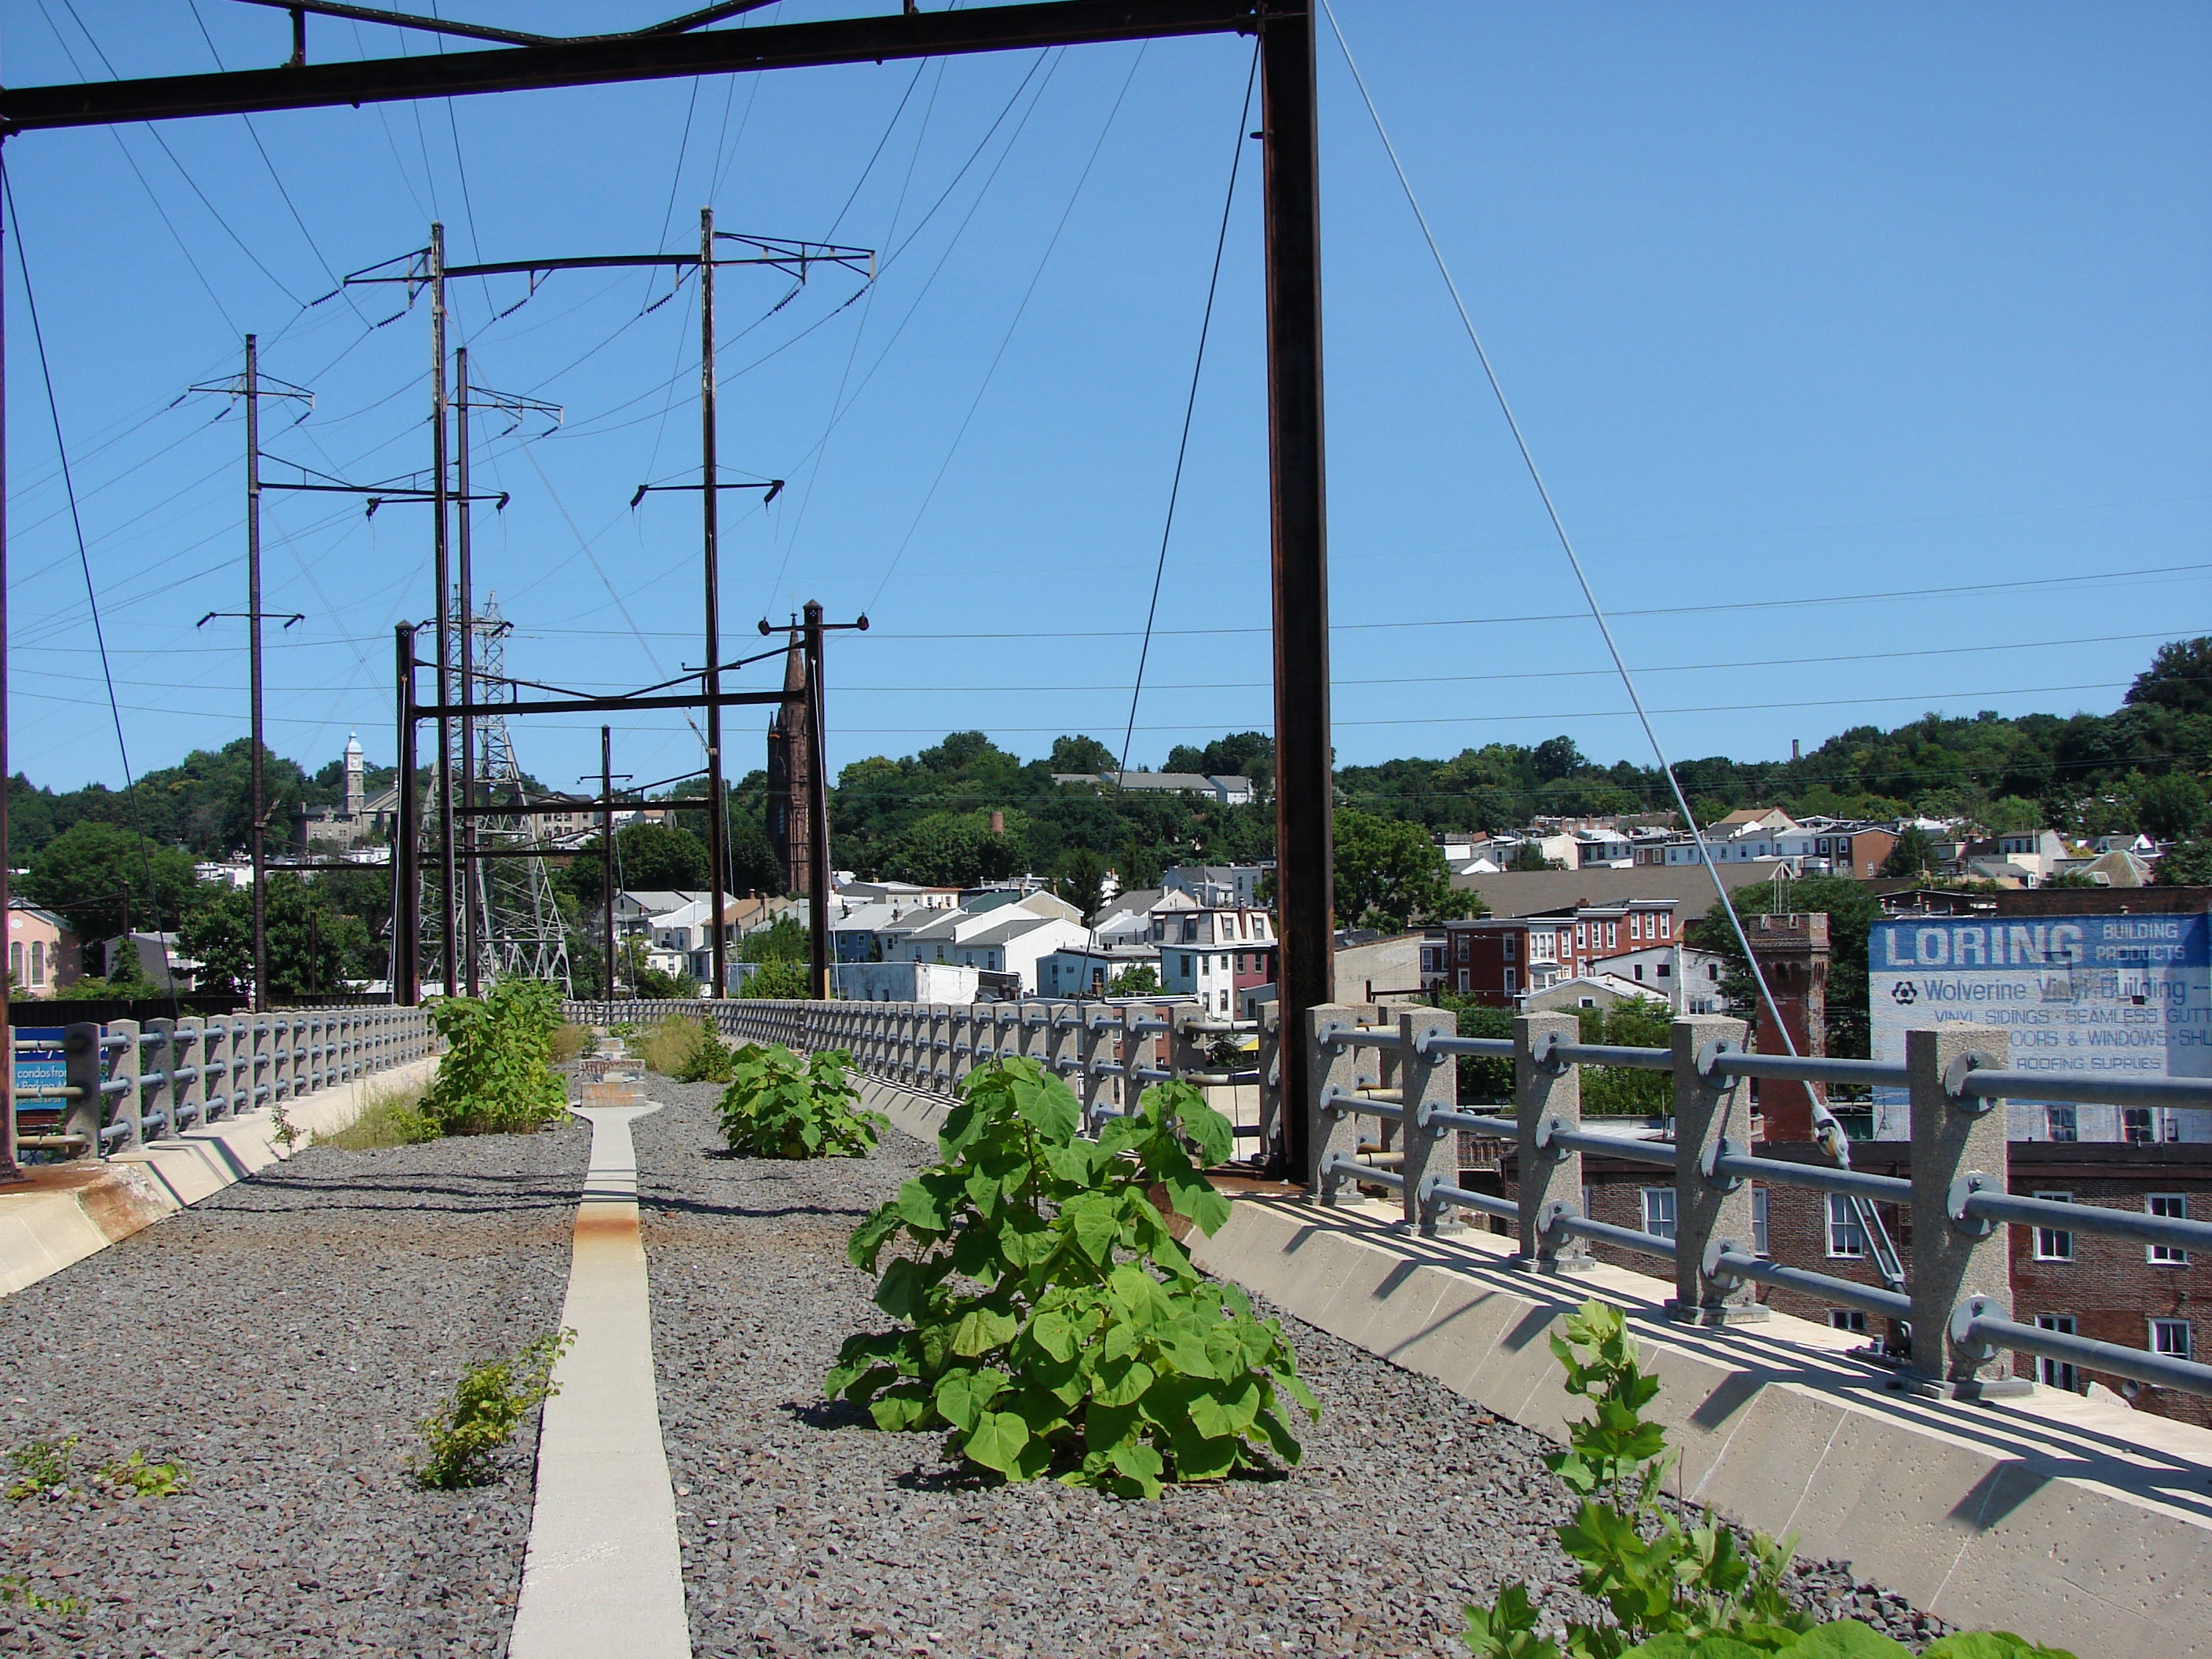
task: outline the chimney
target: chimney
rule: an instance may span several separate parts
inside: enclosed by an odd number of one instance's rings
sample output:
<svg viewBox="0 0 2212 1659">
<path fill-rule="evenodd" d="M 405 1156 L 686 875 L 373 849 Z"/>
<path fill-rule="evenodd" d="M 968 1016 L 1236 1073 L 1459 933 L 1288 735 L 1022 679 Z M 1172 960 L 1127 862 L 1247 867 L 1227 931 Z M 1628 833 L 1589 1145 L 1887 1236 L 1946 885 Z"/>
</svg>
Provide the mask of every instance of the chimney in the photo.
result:
<svg viewBox="0 0 2212 1659">
<path fill-rule="evenodd" d="M 1829 917 L 1821 912 L 1744 916 L 1749 943 L 1790 1037 L 1786 1043 L 1763 999 L 1757 1010 L 1756 1047 L 1761 1054 L 1788 1054 L 1793 1046 L 1799 1057 L 1825 1056 L 1825 1000 L 1830 959 Z M 1814 1140 L 1812 1099 L 1821 1085 L 1769 1079 L 1759 1081 L 1759 1097 L 1764 1120 L 1763 1139 L 1770 1142 Z"/>
<path fill-rule="evenodd" d="M 1801 760 L 1800 743 L 1799 739 L 1793 738 L 1792 742 L 1792 762 Z"/>
<path fill-rule="evenodd" d="M 989 831 L 993 836 L 1002 836 L 1005 831 L 1004 811 L 994 809 L 989 814 Z"/>
</svg>

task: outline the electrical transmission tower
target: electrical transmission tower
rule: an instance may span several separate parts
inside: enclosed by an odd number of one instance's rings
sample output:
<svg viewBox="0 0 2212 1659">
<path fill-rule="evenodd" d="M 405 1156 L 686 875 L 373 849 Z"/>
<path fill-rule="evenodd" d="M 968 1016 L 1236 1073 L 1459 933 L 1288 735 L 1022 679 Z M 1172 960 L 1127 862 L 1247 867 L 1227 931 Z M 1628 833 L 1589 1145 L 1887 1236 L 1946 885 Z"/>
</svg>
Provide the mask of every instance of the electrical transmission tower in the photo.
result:
<svg viewBox="0 0 2212 1659">
<path fill-rule="evenodd" d="M 465 699 L 458 666 L 445 678 L 444 700 L 450 705 L 473 704 L 473 777 L 459 790 L 460 810 L 470 819 L 471 848 L 460 871 L 459 981 L 471 987 L 500 976 L 520 976 L 558 983 L 565 994 L 572 994 L 565 927 L 544 861 L 538 817 L 522 811 L 501 814 L 501 805 L 521 809 L 532 803 L 516 757 L 504 708 L 514 693 L 504 675 L 503 640 L 509 629 L 493 594 L 466 623 L 472 685 Z M 434 981 L 443 977 L 447 951 L 435 848 L 445 808 L 434 770 L 423 823 L 418 908 L 424 975 Z M 465 625 L 456 596 L 448 609 L 447 624 L 459 637 Z"/>
</svg>

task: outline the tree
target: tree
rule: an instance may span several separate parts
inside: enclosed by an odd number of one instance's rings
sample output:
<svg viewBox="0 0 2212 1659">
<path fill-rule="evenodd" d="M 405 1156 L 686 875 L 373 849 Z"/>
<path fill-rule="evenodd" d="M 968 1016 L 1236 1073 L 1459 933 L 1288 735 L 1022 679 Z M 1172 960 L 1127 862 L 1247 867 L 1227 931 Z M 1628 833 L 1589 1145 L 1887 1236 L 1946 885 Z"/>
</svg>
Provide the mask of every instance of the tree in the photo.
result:
<svg viewBox="0 0 2212 1659">
<path fill-rule="evenodd" d="M 1931 835 L 1917 824 L 1908 824 L 1900 832 L 1893 848 L 1882 865 L 1881 873 L 1887 877 L 1908 877 L 1931 872 L 1937 862 L 1936 846 Z"/>
<path fill-rule="evenodd" d="M 1479 901 L 1470 893 L 1453 890 L 1441 849 L 1420 825 L 1382 818 L 1347 806 L 1336 813 L 1334 847 L 1335 906 L 1340 926 L 1378 927 L 1388 933 L 1402 932 L 1411 921 L 1465 915 Z"/>
<path fill-rule="evenodd" d="M 1139 997 L 1155 994 L 1159 991 L 1161 981 L 1156 968 L 1149 963 L 1133 963 L 1116 975 L 1106 986 L 1107 994 L 1113 996 Z"/>
<path fill-rule="evenodd" d="M 1058 896 L 1078 909 L 1085 926 L 1089 927 L 1106 903 L 1107 865 L 1098 854 L 1086 848 L 1077 848 L 1062 854 L 1053 888 Z"/>
<path fill-rule="evenodd" d="M 1571 737 L 1563 735 L 1545 740 L 1535 746 L 1531 756 L 1531 769 L 1537 781 L 1545 781 L 1571 777 L 1589 765 Z"/>
<path fill-rule="evenodd" d="M 2167 851 L 2156 863 L 2156 884 L 2170 886 L 2212 886 L 2212 838 L 2201 838 L 2184 842 Z"/>
<path fill-rule="evenodd" d="M 2212 713 L 2212 636 L 2198 636 L 2190 639 L 2168 642 L 2159 648 L 2149 668 L 2136 676 L 2124 699 L 2129 705 L 2153 705 L 2185 714 Z"/>
<path fill-rule="evenodd" d="M 708 851 L 704 844 L 687 830 L 642 821 L 621 829 L 616 836 L 617 879 L 621 887 L 635 891 L 695 891 L 705 888 L 708 878 Z"/>
<path fill-rule="evenodd" d="M 1519 844 L 1506 867 L 1516 872 L 1537 872 L 1560 867 L 1546 857 L 1540 846 L 1534 840 L 1524 840 Z"/>
<path fill-rule="evenodd" d="M 272 872 L 268 878 L 265 921 L 269 962 L 268 996 L 288 998 L 343 992 L 374 975 L 382 958 L 364 919 L 339 910 L 320 878 L 312 886 L 290 872 Z M 184 920 L 179 931 L 181 947 L 202 963 L 204 987 L 242 994 L 252 986 L 252 890 L 222 890 L 205 895 Z"/>
<path fill-rule="evenodd" d="M 2160 841 L 2185 840 L 2208 825 L 2208 801 L 2204 786 L 2194 776 L 2186 773 L 2176 772 L 2145 780 L 2136 792 L 2137 827 Z"/>
<path fill-rule="evenodd" d="M 809 932 L 788 915 L 777 917 L 769 926 L 747 935 L 739 945 L 739 960 L 759 963 L 808 961 L 809 955 Z"/>
<path fill-rule="evenodd" d="M 1583 1071 L 1583 1109 L 1594 1115 L 1667 1115 L 1672 1112 L 1673 1082 L 1668 1073 L 1613 1066 L 1589 1066 Z M 1577 1010 L 1583 1042 L 1624 1047 L 1666 1048 L 1671 1043 L 1671 1011 L 1666 1004 L 1650 997 L 1628 997 L 1610 1010 L 1584 1008 Z"/>
<path fill-rule="evenodd" d="M 107 938 L 125 932 L 126 915 L 130 927 L 143 932 L 174 929 L 198 885 L 191 855 L 177 848 L 152 847 L 143 837 L 116 825 L 87 820 L 75 824 L 33 855 L 24 891 L 37 902 L 62 915 L 82 940 Z"/>
<path fill-rule="evenodd" d="M 1101 742 L 1087 736 L 1061 736 L 1054 740 L 1048 760 L 1050 770 L 1054 774 L 1094 775 L 1119 769 L 1119 763 L 1112 752 Z"/>
<path fill-rule="evenodd" d="M 803 963 L 781 959 L 763 961 L 743 982 L 736 994 L 741 998 L 763 1000 L 804 1000 L 812 994 L 807 968 Z"/>
</svg>

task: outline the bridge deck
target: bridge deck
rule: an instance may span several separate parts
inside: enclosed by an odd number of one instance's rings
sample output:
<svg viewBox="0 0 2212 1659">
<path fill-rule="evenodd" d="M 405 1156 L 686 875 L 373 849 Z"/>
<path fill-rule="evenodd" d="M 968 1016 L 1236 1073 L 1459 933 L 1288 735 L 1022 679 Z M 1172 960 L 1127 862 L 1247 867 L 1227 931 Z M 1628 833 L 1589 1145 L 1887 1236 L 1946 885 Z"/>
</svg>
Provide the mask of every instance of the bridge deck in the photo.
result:
<svg viewBox="0 0 2212 1659">
<path fill-rule="evenodd" d="M 1556 1588 L 1572 1579 L 1549 1534 L 1568 1514 L 1561 1487 L 1539 1460 L 1549 1443 L 1431 1382 L 1291 1321 L 1302 1370 L 1326 1406 L 1324 1422 L 1306 1436 L 1307 1465 L 1289 1481 L 1242 1480 L 1174 1492 L 1158 1504 L 1116 1502 L 1050 1482 L 991 1490 L 946 1462 L 937 1435 L 876 1433 L 850 1408 L 823 1404 L 819 1382 L 844 1335 L 887 1323 L 843 1253 L 850 1227 L 926 1158 L 922 1144 L 895 1133 L 872 1159 L 778 1166 L 720 1156 L 709 1088 L 651 1079 L 647 1089 L 667 1108 L 635 1125 L 665 1439 L 674 1475 L 695 1651 L 1097 1656 L 1132 1653 L 1465 1653 L 1455 1640 L 1466 1601 L 1520 1574 Z M 1846 1574 L 1813 1572 L 1808 1588 L 1831 1604 L 1854 1591 Z M 1892 1599 L 1880 1603 L 1901 1635 L 1935 1628 Z"/>
<path fill-rule="evenodd" d="M 76 1431 L 85 1471 L 136 1449 L 188 1466 L 193 1489 L 185 1497 L 120 1501 L 85 1481 L 86 1499 L 0 1503 L 0 1576 L 21 1575 L 41 1594 L 76 1595 L 87 1609 L 72 1620 L 0 1608 L 0 1625 L 33 1624 L 52 1639 L 44 1648 L 10 1628 L 0 1649 L 107 1653 L 501 1653 L 517 1590 L 531 1514 L 530 1436 L 518 1438 L 504 1482 L 475 1492 L 422 1492 L 404 1476 L 403 1461 L 420 1443 L 414 1427 L 469 1365 L 552 1328 L 562 1303 L 587 1133 L 577 1124 L 533 1137 L 485 1137 L 364 1153 L 314 1147 L 0 1301 L 0 1450 Z"/>
</svg>

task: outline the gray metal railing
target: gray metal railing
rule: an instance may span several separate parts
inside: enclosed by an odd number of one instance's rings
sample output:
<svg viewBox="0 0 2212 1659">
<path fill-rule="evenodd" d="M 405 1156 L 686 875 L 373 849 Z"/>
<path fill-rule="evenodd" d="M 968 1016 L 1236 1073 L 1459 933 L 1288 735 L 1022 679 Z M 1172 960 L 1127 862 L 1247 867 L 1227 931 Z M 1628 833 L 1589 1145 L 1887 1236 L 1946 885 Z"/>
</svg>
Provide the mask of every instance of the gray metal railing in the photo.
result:
<svg viewBox="0 0 2212 1659">
<path fill-rule="evenodd" d="M 2012 1068 L 2004 1031 L 1953 1025 L 1908 1033 L 1905 1062 L 1747 1054 L 1742 1021 L 1705 1015 L 1674 1021 L 1666 1048 L 1584 1043 L 1571 1014 L 1522 1015 L 1511 1039 L 1460 1037 L 1454 1014 L 1424 1006 L 1334 1005 L 1312 1011 L 1307 1030 L 1311 1098 L 1291 1104 L 1279 1099 L 1281 1030 L 1270 1006 L 1259 1030 L 1257 1071 L 1210 1067 L 1204 1053 L 1212 1038 L 1253 1030 L 1167 999 L 1121 1005 L 1032 1002 L 975 1006 L 856 1002 L 572 1003 L 570 1017 L 596 1023 L 650 1023 L 673 1012 L 706 1019 L 731 1037 L 802 1048 L 846 1048 L 860 1071 L 929 1093 L 953 1093 L 974 1067 L 1002 1054 L 1025 1054 L 1070 1079 L 1091 1128 L 1129 1107 L 1144 1084 L 1168 1078 L 1260 1082 L 1260 1121 L 1238 1133 L 1277 1146 L 1285 1109 L 1305 1112 L 1314 1197 L 1323 1205 L 1351 1205 L 1363 1188 L 1395 1198 L 1401 1224 L 1425 1234 L 1456 1231 L 1466 1212 L 1513 1225 L 1521 1261 L 1541 1271 L 1581 1265 L 1595 1244 L 1670 1264 L 1672 1316 L 1708 1326 L 1763 1320 L 1757 1290 L 1770 1286 L 1898 1322 L 1910 1378 L 1966 1397 L 2022 1385 L 2001 1372 L 2001 1350 L 2041 1356 L 2166 1387 L 2212 1395 L 2212 1367 L 2183 1357 L 2090 1341 L 2012 1321 L 2007 1227 L 2039 1225 L 2212 1253 L 2212 1223 L 2011 1195 L 2002 1100 L 2010 1095 L 2212 1111 L 2212 1080 L 2065 1075 Z M 1746 1079 L 1905 1088 L 1910 1099 L 1914 1149 L 1911 1179 L 1754 1154 L 1741 1084 Z M 1754 1182 L 1893 1206 L 1914 1218 L 1902 1288 L 1885 1288 L 1756 1254 Z M 1672 1078 L 1671 1137 L 1604 1131 L 1580 1109 L 1584 1066 L 1663 1072 Z M 1674 1196 L 1671 1236 L 1584 1214 L 1583 1160 L 1593 1156 L 1665 1170 Z M 1510 1197 L 1463 1187 L 1457 1148 L 1461 1131 L 1503 1140 L 1516 1152 L 1517 1188 Z M 1456 1100 L 1456 1060 L 1466 1054 L 1513 1061 L 1512 1113 L 1462 1108 Z"/>
<path fill-rule="evenodd" d="M 58 1040 L 11 1034 L 14 1055 L 60 1054 L 65 1082 L 16 1090 L 18 1145 L 25 1149 L 100 1158 L 296 1098 L 435 1053 L 435 1038 L 427 1010 L 371 1005 L 194 1018 L 66 1024 Z M 23 1123 L 50 1113 L 57 1115 L 52 1125 Z"/>
<path fill-rule="evenodd" d="M 1705 1325 L 1759 1321 L 1754 1287 L 1772 1286 L 1899 1322 L 1910 1345 L 1910 1373 L 1938 1389 L 1973 1396 L 2022 1384 L 1992 1370 L 2002 1350 L 2040 1356 L 2165 1387 L 2212 1395 L 2212 1367 L 2189 1358 L 2092 1340 L 2012 1321 L 2007 1226 L 2041 1227 L 2212 1253 L 2212 1222 L 2015 1195 L 2008 1191 L 2008 1147 L 1996 1102 L 2019 1091 L 2045 1098 L 2212 1111 L 2212 1079 L 2052 1074 L 2010 1067 L 2002 1030 L 1953 1026 L 1908 1033 L 1906 1063 L 1746 1054 L 1741 1021 L 1703 1016 L 1674 1021 L 1668 1048 L 1583 1044 L 1572 1015 L 1520 1016 L 1512 1039 L 1468 1039 L 1445 1033 L 1449 1017 L 1431 1010 L 1342 1006 L 1314 1010 L 1310 1031 L 1316 1199 L 1339 1205 L 1362 1185 L 1396 1194 L 1403 1223 L 1428 1234 L 1452 1231 L 1462 1210 L 1516 1224 L 1523 1258 L 1541 1267 L 1570 1265 L 1589 1243 L 1673 1262 L 1676 1289 L 1668 1313 Z M 1747 1078 L 1905 1087 L 1910 1097 L 1914 1152 L 1911 1179 L 1753 1154 L 1739 1081 Z M 1890 1289 L 1771 1260 L 1753 1251 L 1753 1182 L 1895 1206 L 1916 1220 L 1904 1289 Z M 1669 1072 L 1674 1082 L 1672 1137 L 1601 1132 L 1581 1118 L 1579 1069 L 1586 1064 Z M 1584 1214 L 1583 1159 L 1592 1155 L 1670 1170 L 1674 1216 L 1671 1235 L 1612 1224 Z M 1455 1142 L 1461 1129 L 1495 1137 L 1517 1149 L 1518 1193 L 1509 1198 L 1460 1186 Z M 1467 1053 L 1514 1060 L 1516 1103 L 1512 1117 L 1459 1107 L 1454 1060 Z M 1372 1167 L 1378 1150 L 1388 1150 L 1394 1171 Z"/>
</svg>

